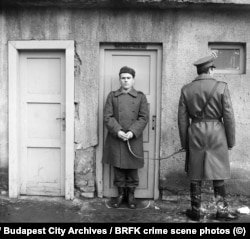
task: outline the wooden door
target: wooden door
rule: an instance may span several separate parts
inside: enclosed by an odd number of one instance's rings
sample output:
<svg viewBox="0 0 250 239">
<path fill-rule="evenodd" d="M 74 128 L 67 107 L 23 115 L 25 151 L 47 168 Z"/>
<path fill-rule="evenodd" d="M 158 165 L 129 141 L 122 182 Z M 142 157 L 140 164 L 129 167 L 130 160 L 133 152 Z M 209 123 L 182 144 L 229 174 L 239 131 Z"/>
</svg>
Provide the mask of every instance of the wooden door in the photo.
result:
<svg viewBox="0 0 250 239">
<path fill-rule="evenodd" d="M 103 91 L 102 98 L 103 105 L 101 105 L 100 114 L 103 118 L 103 109 L 108 93 L 112 90 L 116 90 L 120 87 L 119 80 L 119 71 L 122 66 L 128 66 L 134 68 L 136 72 L 134 89 L 144 92 L 147 98 L 148 102 L 150 116 L 149 117 L 149 122 L 143 133 L 144 155 L 145 156 L 143 168 L 139 169 L 139 185 L 136 190 L 135 195 L 138 198 L 154 198 L 157 184 L 154 180 L 158 180 L 158 166 L 159 162 L 152 160 L 156 155 L 156 124 L 157 108 L 157 84 L 159 76 L 159 51 L 154 49 L 145 49 L 141 50 L 131 49 L 103 49 L 103 72 L 104 72 L 101 90 Z M 117 195 L 117 189 L 113 184 L 113 178 L 114 178 L 112 166 L 105 164 L 103 167 L 103 196 L 112 197 Z M 102 138 L 101 142 L 104 143 L 107 132 L 102 120 L 100 120 L 100 128 L 104 130 L 100 133 Z"/>
<path fill-rule="evenodd" d="M 19 96 L 20 102 L 18 103 L 19 127 L 18 133 L 20 145 L 18 150 L 20 154 L 21 187 L 20 194 L 31 195 L 42 195 L 61 196 L 65 194 L 65 114 L 65 57 L 64 52 L 56 51 L 58 52 L 41 52 L 37 51 L 35 52 L 28 51 L 20 53 L 20 65 Z"/>
</svg>

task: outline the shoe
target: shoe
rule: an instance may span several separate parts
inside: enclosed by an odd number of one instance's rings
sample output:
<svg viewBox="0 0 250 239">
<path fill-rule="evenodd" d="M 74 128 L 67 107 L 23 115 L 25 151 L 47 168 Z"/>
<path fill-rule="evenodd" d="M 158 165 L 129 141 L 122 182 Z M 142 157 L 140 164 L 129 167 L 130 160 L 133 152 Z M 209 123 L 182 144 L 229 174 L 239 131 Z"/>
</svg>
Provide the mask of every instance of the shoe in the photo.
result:
<svg viewBox="0 0 250 239">
<path fill-rule="evenodd" d="M 216 213 L 216 219 L 219 220 L 227 220 L 225 221 L 237 220 L 238 218 L 238 214 L 231 212 L 228 210 L 222 210 L 224 211 L 220 211 Z"/>
<path fill-rule="evenodd" d="M 229 210 L 229 204 L 227 200 L 226 192 L 224 184 L 223 185 L 214 187 L 214 195 L 217 202 L 216 201 L 217 208 L 216 219 L 220 220 L 221 219 L 226 221 L 237 220 L 239 216 L 238 215 L 237 213 L 234 213 Z"/>
<path fill-rule="evenodd" d="M 201 183 L 199 182 L 192 182 L 190 185 L 190 189 L 191 205 L 191 209 L 186 210 L 186 216 L 192 220 L 195 221 L 199 221 L 201 217 L 200 218 L 201 208 Z"/>
<path fill-rule="evenodd" d="M 231 212 L 229 209 L 229 204 L 227 200 L 225 188 L 224 184 L 220 186 L 216 186 L 214 187 L 214 191 L 215 199 L 218 201 L 216 202 L 217 208 L 216 219 L 221 220 L 219 219 L 228 221 L 233 220 L 237 220 L 238 218 L 238 214 L 236 213 Z"/>
<path fill-rule="evenodd" d="M 134 199 L 134 194 L 135 188 L 128 188 L 128 207 L 131 209 L 136 209 L 137 205 L 136 207 L 135 197 Z"/>
<path fill-rule="evenodd" d="M 200 221 L 200 213 L 199 212 L 195 212 L 191 209 L 187 209 L 186 212 L 186 216 L 192 220 L 195 221 Z"/>
<path fill-rule="evenodd" d="M 128 202 L 128 207 L 131 209 L 136 209 L 137 208 L 136 203 L 132 202 L 130 202 L 129 204 Z"/>
<path fill-rule="evenodd" d="M 117 198 L 116 197 L 116 201 L 113 205 L 114 208 L 119 208 L 123 201 L 124 201 L 125 195 L 125 188 L 118 188 L 118 192 L 119 194 Z"/>
</svg>

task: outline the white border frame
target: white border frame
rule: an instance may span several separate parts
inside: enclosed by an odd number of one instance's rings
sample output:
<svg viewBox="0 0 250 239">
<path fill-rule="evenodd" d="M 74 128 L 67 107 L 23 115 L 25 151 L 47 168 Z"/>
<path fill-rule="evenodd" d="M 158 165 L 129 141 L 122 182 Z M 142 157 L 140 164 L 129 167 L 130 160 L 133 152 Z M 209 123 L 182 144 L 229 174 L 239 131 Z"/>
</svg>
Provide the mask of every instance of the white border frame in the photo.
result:
<svg viewBox="0 0 250 239">
<path fill-rule="evenodd" d="M 155 131 L 156 131 L 155 153 L 154 157 L 159 159 L 160 151 L 160 140 L 161 118 L 161 96 L 162 92 L 161 91 L 162 69 L 162 44 L 158 44 L 150 43 L 152 44 L 142 43 L 137 43 L 145 46 L 142 50 L 157 50 L 157 77 L 156 88 L 157 92 L 156 99 L 156 127 Z M 102 160 L 103 146 L 104 142 L 103 141 L 103 137 L 99 137 L 103 132 L 103 127 L 99 127 L 100 124 L 99 122 L 103 120 L 103 115 L 99 114 L 98 120 L 98 125 L 99 129 L 98 130 L 99 141 L 96 152 L 96 176 L 97 196 L 101 198 L 103 197 L 103 167 Z M 110 49 L 114 49 L 112 50 L 118 49 L 114 44 L 110 44 L 100 43 L 100 70 L 99 93 L 99 107 L 103 105 L 103 98 L 104 76 L 104 54 L 105 50 Z M 159 160 L 155 160 L 155 166 L 154 171 L 155 169 L 154 188 L 154 200 L 157 200 L 159 197 L 159 176 L 160 178 L 159 171 Z M 133 48 L 136 50 L 140 50 L 140 48 Z M 98 109 L 98 114 L 100 111 Z M 127 43 L 120 43 L 123 44 Z"/>
<path fill-rule="evenodd" d="M 66 133 L 65 150 L 65 199 L 69 200 L 74 198 L 74 41 L 72 40 L 39 41 L 33 40 L 35 41 L 8 41 L 8 71 L 9 91 L 8 89 L 9 97 L 9 168 L 9 198 L 18 198 L 20 194 L 20 187 L 19 163 L 18 155 L 17 151 L 18 147 L 17 126 L 17 119 L 16 115 L 17 109 L 17 93 L 18 89 L 17 87 L 19 66 L 19 52 L 22 50 L 65 50 L 65 79 L 66 83 L 65 88 L 66 88 L 65 92 L 66 119 L 67 125 L 65 135 Z"/>
</svg>

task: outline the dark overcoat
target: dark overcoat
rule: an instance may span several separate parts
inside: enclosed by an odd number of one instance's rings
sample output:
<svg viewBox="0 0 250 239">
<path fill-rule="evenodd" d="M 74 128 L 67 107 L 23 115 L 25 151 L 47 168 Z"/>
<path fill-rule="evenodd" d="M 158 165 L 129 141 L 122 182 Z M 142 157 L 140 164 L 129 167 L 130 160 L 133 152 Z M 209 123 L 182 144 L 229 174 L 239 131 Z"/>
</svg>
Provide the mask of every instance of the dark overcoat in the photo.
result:
<svg viewBox="0 0 250 239">
<path fill-rule="evenodd" d="M 123 93 L 121 89 L 114 91 L 110 92 L 107 98 L 104 109 L 104 122 L 108 130 L 108 131 L 104 146 L 103 159 L 103 163 L 108 163 L 114 166 L 119 168 L 130 169 L 142 168 L 144 165 L 144 159 L 134 157 L 128 149 L 127 142 L 122 140 L 118 138 L 117 134 L 119 130 L 123 130 L 124 132 L 131 131 L 133 132 L 134 136 L 133 138 L 129 140 L 132 149 L 135 154 L 143 158 L 143 132 L 148 122 L 149 114 L 148 109 L 148 105 L 146 97 L 143 93 L 132 88 L 129 93 Z"/>
<path fill-rule="evenodd" d="M 217 81 L 207 74 L 202 74 L 193 81 L 182 88 L 179 102 L 178 117 L 178 124 L 181 143 L 182 147 L 189 153 L 188 168 L 188 174 L 191 180 L 222 180 L 230 178 L 230 169 L 228 148 L 232 148 L 235 144 L 235 122 L 233 109 L 227 84 L 220 81 L 216 90 L 205 110 L 204 119 L 200 121 L 196 116 L 197 112 L 201 111 L 212 89 Z"/>
</svg>

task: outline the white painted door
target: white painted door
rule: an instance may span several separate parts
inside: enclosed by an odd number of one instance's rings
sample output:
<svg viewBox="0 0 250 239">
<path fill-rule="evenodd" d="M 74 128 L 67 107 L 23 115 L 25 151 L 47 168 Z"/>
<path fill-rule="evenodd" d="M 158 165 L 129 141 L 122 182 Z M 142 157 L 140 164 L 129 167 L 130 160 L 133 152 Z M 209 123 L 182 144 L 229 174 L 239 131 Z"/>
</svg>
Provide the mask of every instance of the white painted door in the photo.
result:
<svg viewBox="0 0 250 239">
<path fill-rule="evenodd" d="M 103 62 L 104 71 L 103 80 L 103 100 L 102 111 L 108 94 L 112 90 L 116 90 L 120 87 L 119 80 L 119 71 L 122 66 L 128 66 L 134 68 L 136 72 L 134 89 L 144 92 L 147 98 L 149 107 L 149 122 L 143 133 L 144 153 L 145 158 L 144 161 L 144 167 L 139 170 L 139 185 L 136 190 L 135 195 L 138 198 L 154 198 L 158 183 L 154 181 L 158 179 L 158 166 L 159 162 L 152 160 L 157 155 L 156 144 L 156 115 L 160 112 L 157 112 L 157 82 L 160 74 L 158 64 L 160 64 L 159 59 L 159 51 L 152 49 L 137 50 L 111 49 L 104 49 Z M 113 184 L 113 168 L 109 165 L 105 164 L 103 170 L 103 184 L 104 196 L 112 197 L 117 195 L 117 189 Z M 103 137 L 103 143 L 104 143 L 107 132 L 106 126 L 100 126 L 103 127 L 103 134 L 99 137 Z"/>
<path fill-rule="evenodd" d="M 64 52 L 44 51 L 25 51 L 20 53 L 19 61 L 20 79 L 18 83 L 19 91 L 18 113 L 19 121 L 18 137 L 20 142 L 18 152 L 20 156 L 21 187 L 20 194 L 29 195 L 42 195 L 61 196 L 65 194 L 65 122 L 65 57 Z"/>
</svg>

